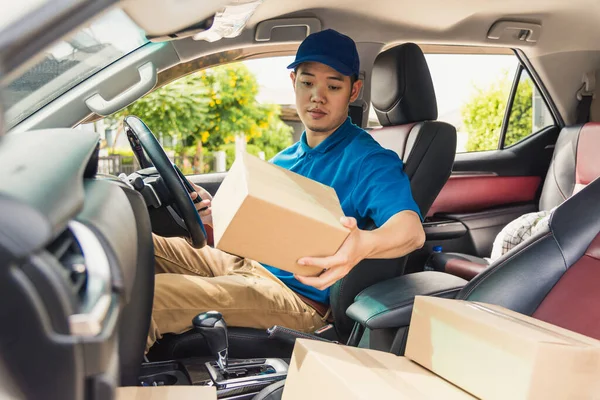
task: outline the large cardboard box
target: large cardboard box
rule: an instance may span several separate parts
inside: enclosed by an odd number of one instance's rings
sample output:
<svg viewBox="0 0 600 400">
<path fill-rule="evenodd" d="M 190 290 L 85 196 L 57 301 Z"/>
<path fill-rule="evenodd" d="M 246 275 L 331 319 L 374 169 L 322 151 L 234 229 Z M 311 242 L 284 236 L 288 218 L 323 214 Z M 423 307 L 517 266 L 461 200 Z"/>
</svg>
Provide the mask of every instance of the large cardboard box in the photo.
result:
<svg viewBox="0 0 600 400">
<path fill-rule="evenodd" d="M 194 386 L 157 386 L 155 387 L 120 387 L 116 389 L 116 400 L 217 400 L 216 387 Z"/>
<path fill-rule="evenodd" d="M 336 252 L 349 234 L 349 230 L 341 225 L 340 219 L 344 214 L 334 189 L 320 183 L 274 165 L 246 153 L 239 153 L 231 168 L 215 196 L 212 204 L 215 247 L 232 254 L 244 257 L 291 272 L 306 276 L 313 276 L 321 273 L 323 269 L 297 265 L 298 258 L 310 256 L 330 256 Z"/>
<path fill-rule="evenodd" d="M 405 354 L 409 358 L 481 399 L 545 399 L 600 399 L 600 342 L 596 340 L 497 306 L 478 303 L 429 297 L 416 297 L 414 306 Z"/>
<path fill-rule="evenodd" d="M 373 350 L 355 348 L 342 345 L 303 339 L 297 339 L 295 345 L 282 398 L 284 400 L 331 399 L 372 399 L 449 400 L 470 400 L 475 398 L 470 395 L 409 360 L 392 354 Z"/>
</svg>

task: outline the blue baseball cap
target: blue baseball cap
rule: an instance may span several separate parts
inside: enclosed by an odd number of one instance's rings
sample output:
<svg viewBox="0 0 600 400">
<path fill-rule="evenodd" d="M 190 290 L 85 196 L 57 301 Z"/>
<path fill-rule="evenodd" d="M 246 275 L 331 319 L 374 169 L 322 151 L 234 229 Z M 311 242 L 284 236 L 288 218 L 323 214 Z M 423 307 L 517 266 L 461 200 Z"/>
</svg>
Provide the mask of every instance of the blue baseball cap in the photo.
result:
<svg viewBox="0 0 600 400">
<path fill-rule="evenodd" d="M 327 65 L 342 74 L 348 76 L 354 75 L 358 78 L 360 65 L 359 58 L 355 42 L 349 37 L 331 29 L 322 31 L 311 34 L 302 42 L 297 51 L 295 61 L 286 68 L 290 69 L 294 69 L 301 64 L 307 62 L 318 62 Z"/>
</svg>

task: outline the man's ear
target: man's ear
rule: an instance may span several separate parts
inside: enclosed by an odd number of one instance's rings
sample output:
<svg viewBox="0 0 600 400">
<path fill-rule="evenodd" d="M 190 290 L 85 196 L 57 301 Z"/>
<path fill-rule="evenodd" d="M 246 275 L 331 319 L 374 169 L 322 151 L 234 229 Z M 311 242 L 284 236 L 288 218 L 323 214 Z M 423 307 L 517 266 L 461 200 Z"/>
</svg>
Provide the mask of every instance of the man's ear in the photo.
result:
<svg viewBox="0 0 600 400">
<path fill-rule="evenodd" d="M 364 83 L 360 80 L 357 80 L 353 85 L 352 87 L 350 99 L 350 103 L 354 102 L 357 99 L 363 84 Z"/>
<path fill-rule="evenodd" d="M 290 77 L 292 81 L 294 90 L 295 90 L 296 74 L 293 70 L 290 74 Z"/>
</svg>

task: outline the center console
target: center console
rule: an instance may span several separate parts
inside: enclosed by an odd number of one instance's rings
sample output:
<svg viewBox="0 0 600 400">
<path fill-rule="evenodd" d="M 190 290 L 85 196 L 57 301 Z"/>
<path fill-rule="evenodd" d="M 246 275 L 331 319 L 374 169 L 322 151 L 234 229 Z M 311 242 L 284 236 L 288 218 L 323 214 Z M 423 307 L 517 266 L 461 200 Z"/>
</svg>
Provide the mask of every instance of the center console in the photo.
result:
<svg viewBox="0 0 600 400">
<path fill-rule="evenodd" d="M 346 310 L 346 314 L 356 322 L 352 336 L 358 338 L 351 345 L 389 352 L 398 355 L 403 355 L 415 296 L 431 296 L 447 298 L 454 298 L 467 283 L 464 279 L 445 273 L 434 271 L 424 271 L 401 276 L 378 283 L 364 290 L 356 296 L 354 303 Z"/>
<path fill-rule="evenodd" d="M 222 399 L 249 400 L 265 387 L 286 378 L 288 370 L 288 360 L 275 358 L 229 359 L 228 354 L 228 346 L 227 327 L 221 314 L 215 311 L 200 314 L 193 319 L 192 323 L 195 329 L 204 336 L 213 356 L 201 358 L 193 358 L 180 361 L 170 361 L 146 363 L 142 365 L 142 373 L 139 380 L 141 386 L 199 385 L 206 386 L 215 386 L 217 390 L 217 398 Z"/>
</svg>

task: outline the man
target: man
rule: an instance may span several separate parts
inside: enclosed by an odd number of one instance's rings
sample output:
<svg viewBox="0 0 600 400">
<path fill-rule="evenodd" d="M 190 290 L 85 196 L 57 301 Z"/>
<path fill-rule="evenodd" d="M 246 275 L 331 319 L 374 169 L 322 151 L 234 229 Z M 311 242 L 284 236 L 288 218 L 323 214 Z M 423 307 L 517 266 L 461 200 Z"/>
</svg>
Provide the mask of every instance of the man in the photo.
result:
<svg viewBox="0 0 600 400">
<path fill-rule="evenodd" d="M 302 277 L 207 247 L 199 250 L 193 249 L 184 239 L 154 237 L 157 271 L 152 321 L 147 349 L 164 333 L 180 333 L 191 328 L 191 320 L 198 313 L 213 310 L 221 312 L 229 326 L 264 328 L 279 325 L 310 333 L 324 325 L 325 320 L 309 303 L 329 304 L 329 287 L 349 273 L 352 268 L 365 258 L 395 258 L 409 253 L 423 245 L 424 237 L 419 210 L 412 197 L 409 181 L 403 171 L 403 165 L 396 153 L 384 149 L 366 132 L 352 123 L 348 117 L 349 105 L 358 98 L 362 83 L 359 79 L 359 59 L 355 44 L 350 38 L 331 29 L 309 35 L 299 47 L 295 60 L 290 66 L 298 114 L 306 128 L 301 140 L 274 157 L 270 162 L 335 188 L 346 217 L 339 222 L 352 231 L 337 253 L 329 257 L 319 258 L 306 257 L 297 261 L 301 265 L 316 265 L 325 270 L 319 277 Z M 211 196 L 204 190 L 196 185 L 197 192 L 203 199 L 198 208 L 210 207 Z M 210 208 L 200 213 L 204 223 L 211 224 Z M 371 219 L 380 228 L 370 231 L 362 230 Z"/>
</svg>

